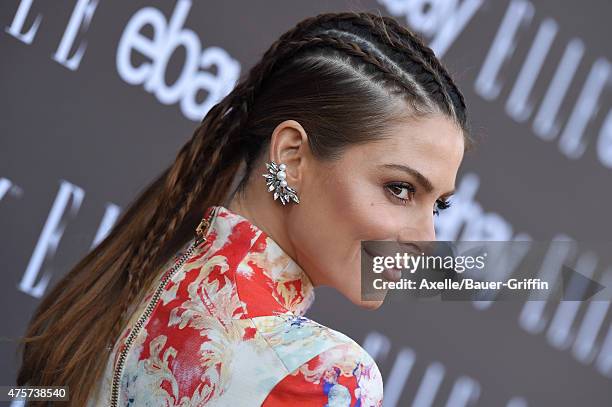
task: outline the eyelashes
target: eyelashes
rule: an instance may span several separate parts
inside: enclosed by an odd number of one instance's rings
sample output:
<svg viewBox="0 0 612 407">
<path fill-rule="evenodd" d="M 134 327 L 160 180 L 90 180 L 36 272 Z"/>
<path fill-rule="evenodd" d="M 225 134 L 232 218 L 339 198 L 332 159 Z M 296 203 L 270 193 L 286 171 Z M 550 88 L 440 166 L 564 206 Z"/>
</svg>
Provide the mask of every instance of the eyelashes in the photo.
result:
<svg viewBox="0 0 612 407">
<path fill-rule="evenodd" d="M 441 211 L 449 208 L 452 204 L 452 202 L 448 200 L 437 200 L 436 203 L 437 208 L 433 211 L 435 215 L 438 215 L 439 217 L 439 211 Z"/>
<path fill-rule="evenodd" d="M 416 190 L 414 186 L 408 183 L 398 182 L 386 184 L 385 188 L 389 193 L 391 197 L 399 201 L 403 204 L 407 203 L 414 199 L 414 197 Z M 439 216 L 440 211 L 447 209 L 453 204 L 448 200 L 440 199 L 436 201 L 436 207 L 433 211 L 434 215 Z M 398 192 L 403 190 L 407 192 Z"/>
<path fill-rule="evenodd" d="M 386 189 L 390 192 L 392 197 L 398 200 L 403 203 L 406 203 L 414 199 L 414 194 L 416 193 L 416 189 L 411 184 L 405 183 L 399 183 L 395 183 L 387 184 Z M 407 190 L 406 196 L 397 196 L 403 194 L 399 193 L 396 193 L 397 191 L 402 189 Z"/>
</svg>

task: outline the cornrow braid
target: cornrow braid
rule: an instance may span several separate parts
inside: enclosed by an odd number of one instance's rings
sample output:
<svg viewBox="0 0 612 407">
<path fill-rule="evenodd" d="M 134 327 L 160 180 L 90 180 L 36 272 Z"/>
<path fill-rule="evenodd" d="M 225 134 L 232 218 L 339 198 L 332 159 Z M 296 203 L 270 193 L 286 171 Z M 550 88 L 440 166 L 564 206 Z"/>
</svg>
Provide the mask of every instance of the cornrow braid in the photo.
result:
<svg viewBox="0 0 612 407">
<path fill-rule="evenodd" d="M 284 35 L 277 43 L 299 35 L 301 31 L 307 32 L 312 31 L 318 27 L 340 26 L 344 22 L 363 29 L 377 37 L 381 42 L 390 45 L 394 51 L 399 52 L 406 58 L 414 60 L 430 75 L 426 80 L 432 80 L 437 86 L 434 91 L 440 92 L 445 101 L 444 108 L 466 129 L 466 140 L 470 142 L 470 133 L 465 114 L 466 106 L 463 94 L 458 89 L 447 69 L 439 61 L 431 48 L 426 45 L 421 37 L 407 28 L 391 17 L 385 16 L 378 16 L 365 12 L 346 12 L 333 14 L 321 14 L 315 17 L 305 19 L 292 30 Z M 457 100 L 457 107 L 453 95 Z M 270 52 L 276 51 L 271 48 Z"/>
<path fill-rule="evenodd" d="M 216 140 L 215 137 L 223 123 L 222 116 L 230 109 L 231 99 L 229 94 L 220 103 L 216 104 L 195 131 L 193 136 L 181 149 L 177 155 L 175 162 L 165 173 L 162 190 L 155 198 L 155 212 L 144 226 L 144 235 L 137 239 L 132 250 L 132 254 L 123 268 L 127 270 L 126 295 L 121 307 L 120 321 L 125 322 L 130 304 L 139 293 L 145 280 L 152 277 L 152 273 L 148 273 L 149 266 L 156 263 L 157 257 L 162 249 L 171 238 L 189 210 L 193 208 L 193 203 L 211 179 L 211 173 L 217 166 L 221 158 L 221 151 L 229 139 L 231 135 L 222 133 L 220 140 Z M 191 189 L 184 188 L 193 179 L 199 179 Z M 218 198 L 220 191 L 210 191 L 209 196 Z M 203 168 L 202 170 L 202 158 L 212 165 Z M 120 330 L 121 324 L 117 324 L 116 330 Z M 212 183 L 213 187 L 218 184 Z"/>
<path fill-rule="evenodd" d="M 431 75 L 432 79 L 437 86 L 436 90 L 442 94 L 447 108 L 453 117 L 457 118 L 454 103 L 447 91 L 447 87 L 444 83 L 443 74 L 440 70 L 440 66 L 434 66 L 433 62 L 428 56 L 429 54 L 433 55 L 433 51 L 422 40 L 417 34 L 403 28 L 397 23 L 392 26 L 390 19 L 382 18 L 382 21 L 395 29 L 400 28 L 403 32 L 401 36 L 394 30 L 389 30 L 389 36 L 395 40 L 394 46 L 405 54 L 410 53 L 414 55 L 418 55 L 424 69 Z M 411 41 L 405 41 L 407 37 Z"/>
<path fill-rule="evenodd" d="M 368 13 L 350 13 L 347 15 L 342 16 L 342 21 L 346 21 L 355 27 L 361 28 L 376 37 L 381 43 L 390 47 L 393 51 L 401 54 L 404 58 L 415 61 L 419 64 L 419 68 L 423 69 L 428 75 L 425 80 L 430 80 L 434 82 L 436 86 L 436 90 L 440 92 L 445 101 L 445 106 L 450 114 L 458 120 L 460 120 L 456 113 L 454 103 L 451 97 L 446 90 L 447 86 L 444 81 L 451 86 L 456 87 L 447 71 L 439 63 L 430 47 L 424 44 L 423 40 L 416 34 L 404 27 L 395 20 L 387 16 L 374 17 Z M 465 105 L 461 97 L 461 106 L 464 110 Z M 376 23 L 375 17 L 381 22 Z M 393 30 L 386 30 L 390 26 Z"/>
<path fill-rule="evenodd" d="M 148 273 L 150 266 L 156 264 L 156 260 L 162 249 L 172 237 L 189 211 L 193 209 L 194 203 L 208 184 L 217 189 L 208 191 L 209 198 L 217 199 L 224 194 L 219 189 L 221 183 L 209 182 L 215 177 L 223 177 L 227 179 L 230 174 L 231 166 L 225 166 L 224 174 L 213 174 L 214 170 L 219 167 L 222 156 L 222 151 L 232 134 L 222 132 L 219 140 L 214 140 L 222 121 L 218 119 L 222 113 L 227 111 L 232 100 L 228 98 L 215 106 L 214 111 L 202 123 L 196 130 L 194 136 L 181 150 L 178 154 L 174 164 L 166 176 L 163 191 L 159 196 L 164 196 L 168 198 L 161 200 L 157 199 L 155 212 L 147 224 L 144 235 L 137 246 L 125 267 L 128 271 L 127 292 L 122 309 L 120 320 L 125 321 L 130 304 L 140 292 L 145 280 L 152 277 L 152 273 Z M 201 165 L 205 161 L 209 166 Z"/>
<path fill-rule="evenodd" d="M 461 122 L 465 122 L 465 116 L 461 113 L 467 108 L 462 93 L 458 91 L 457 87 L 447 70 L 441 65 L 431 48 L 426 45 L 420 36 L 399 23 L 395 19 L 385 16 L 375 16 L 369 13 L 349 12 L 337 14 L 336 22 L 348 22 L 357 27 L 362 28 L 373 34 L 382 42 L 386 42 L 397 51 L 401 52 L 404 57 L 420 62 L 421 66 L 431 75 L 431 79 L 436 83 L 445 100 L 448 111 Z M 457 97 L 460 109 L 456 109 L 451 96 L 446 90 L 445 82 L 450 87 L 453 94 Z M 318 26 L 327 26 L 330 19 L 323 19 L 318 22 Z M 379 19 L 382 24 L 377 24 L 375 19 Z M 391 27 L 393 31 L 387 31 L 387 27 Z"/>
<path fill-rule="evenodd" d="M 439 73 L 445 82 L 450 86 L 453 93 L 457 97 L 460 108 L 457 113 L 459 119 L 463 122 L 465 122 L 465 116 L 463 113 L 466 109 L 465 99 L 463 95 L 460 91 L 446 68 L 443 66 L 435 55 L 432 49 L 426 45 L 418 35 L 397 22 L 395 19 L 386 16 L 382 18 L 386 25 L 392 28 L 396 38 L 400 41 L 404 37 L 409 38 L 417 45 L 420 52 L 424 57 L 427 64 L 431 67 L 433 71 Z"/>
</svg>

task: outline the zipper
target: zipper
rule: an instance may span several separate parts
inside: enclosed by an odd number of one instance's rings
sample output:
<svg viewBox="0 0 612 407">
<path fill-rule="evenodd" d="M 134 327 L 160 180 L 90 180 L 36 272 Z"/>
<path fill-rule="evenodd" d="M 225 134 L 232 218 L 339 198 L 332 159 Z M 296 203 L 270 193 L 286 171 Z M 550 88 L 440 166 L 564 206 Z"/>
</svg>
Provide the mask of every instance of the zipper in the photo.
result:
<svg viewBox="0 0 612 407">
<path fill-rule="evenodd" d="M 120 380 L 125 366 L 125 362 L 130 349 L 135 339 L 144 325 L 145 322 L 150 316 L 159 301 L 162 292 L 171 278 L 177 273 L 199 245 L 207 240 L 206 236 L 214 215 L 217 213 L 218 207 L 215 207 L 208 217 L 202 219 L 196 229 L 196 236 L 193 243 L 174 265 L 169 273 L 164 276 L 159 284 L 142 314 L 136 322 L 125 342 L 122 350 L 121 350 L 117 364 L 114 369 L 113 373 L 111 395 L 111 407 L 117 407 L 119 392 Z"/>
</svg>

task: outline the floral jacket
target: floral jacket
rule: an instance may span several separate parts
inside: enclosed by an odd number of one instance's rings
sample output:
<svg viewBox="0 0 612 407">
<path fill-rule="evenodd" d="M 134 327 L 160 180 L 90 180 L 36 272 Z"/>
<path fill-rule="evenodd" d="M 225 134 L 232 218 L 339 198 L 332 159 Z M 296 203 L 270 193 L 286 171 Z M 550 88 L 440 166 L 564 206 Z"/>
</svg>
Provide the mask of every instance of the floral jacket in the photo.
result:
<svg viewBox="0 0 612 407">
<path fill-rule="evenodd" d="M 102 382 L 89 401 L 88 406 L 285 406 L 382 406 L 383 384 L 377 365 L 368 353 L 351 338 L 303 316 L 314 300 L 314 288 L 306 273 L 268 235 L 245 218 L 222 206 L 211 206 L 206 210 L 200 235 L 183 247 L 163 268 L 141 302 L 134 305 L 132 317 L 112 350 Z"/>
</svg>

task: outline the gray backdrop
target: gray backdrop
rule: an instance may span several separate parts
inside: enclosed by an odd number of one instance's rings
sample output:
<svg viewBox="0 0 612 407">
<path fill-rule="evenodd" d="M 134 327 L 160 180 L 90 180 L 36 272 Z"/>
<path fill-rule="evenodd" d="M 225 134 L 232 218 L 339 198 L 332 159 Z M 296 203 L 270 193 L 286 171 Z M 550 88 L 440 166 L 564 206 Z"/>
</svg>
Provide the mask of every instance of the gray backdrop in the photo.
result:
<svg viewBox="0 0 612 407">
<path fill-rule="evenodd" d="M 454 76 L 464 92 L 480 147 L 466 157 L 459 175 L 452 208 L 439 217 L 438 240 L 574 239 L 582 243 L 577 269 L 609 278 L 609 262 L 601 261 L 610 251 L 609 241 L 612 168 L 612 141 L 610 20 L 612 5 L 609 1 L 500 0 L 374 1 L 239 1 L 207 2 L 144 0 L 126 2 L 105 0 L 55 1 L 7 0 L 0 2 L 0 86 L 0 262 L 4 279 L 1 291 L 2 337 L 20 336 L 40 297 L 107 233 L 121 211 L 172 159 L 211 105 L 232 89 L 239 74 L 246 72 L 276 38 L 302 18 L 325 11 L 366 10 L 391 15 L 423 35 Z M 385 406 L 612 406 L 612 329 L 609 302 L 416 303 L 409 306 L 388 303 L 375 312 L 358 309 L 331 289 L 319 289 L 309 317 L 352 336 L 375 357 L 385 380 Z M 0 384 L 13 384 L 19 363 L 13 342 L 1 342 Z M 160 38 L 157 48 L 146 47 L 140 36 L 152 37 L 153 23 Z M 180 35 L 188 41 L 186 46 L 176 46 Z"/>
</svg>

